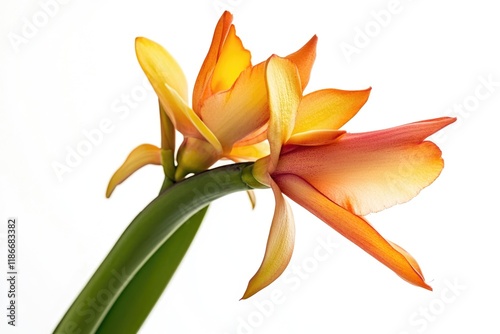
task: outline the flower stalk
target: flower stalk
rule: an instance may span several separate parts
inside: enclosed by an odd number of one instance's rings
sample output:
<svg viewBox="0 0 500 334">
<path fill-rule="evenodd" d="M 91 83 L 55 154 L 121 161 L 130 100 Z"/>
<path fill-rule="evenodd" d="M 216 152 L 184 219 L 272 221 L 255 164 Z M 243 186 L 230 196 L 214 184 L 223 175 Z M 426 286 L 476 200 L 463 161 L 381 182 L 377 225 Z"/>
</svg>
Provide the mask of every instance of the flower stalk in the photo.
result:
<svg viewBox="0 0 500 334">
<path fill-rule="evenodd" d="M 168 188 L 149 204 L 132 222 L 122 235 L 100 266 L 71 306 L 53 333 L 96 333 L 117 300 L 141 269 L 148 261 L 162 246 L 189 218 L 215 200 L 230 193 L 252 189 L 242 178 L 243 170 L 251 163 L 242 163 L 216 168 L 193 176 Z"/>
</svg>

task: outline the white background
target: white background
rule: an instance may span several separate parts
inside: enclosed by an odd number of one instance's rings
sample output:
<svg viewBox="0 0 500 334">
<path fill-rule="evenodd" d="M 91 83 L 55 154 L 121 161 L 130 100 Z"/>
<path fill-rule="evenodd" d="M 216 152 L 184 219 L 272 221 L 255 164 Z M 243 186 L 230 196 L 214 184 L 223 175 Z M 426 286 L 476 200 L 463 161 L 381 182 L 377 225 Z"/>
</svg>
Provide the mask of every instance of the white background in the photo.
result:
<svg viewBox="0 0 500 334">
<path fill-rule="evenodd" d="M 2 2 L 0 8 L 0 184 L 1 254 L 5 254 L 6 219 L 14 215 L 19 221 L 19 291 L 18 328 L 6 326 L 6 280 L 0 279 L 1 333 L 49 333 L 134 216 L 156 195 L 161 183 L 161 168 L 145 167 L 116 190 L 111 199 L 105 199 L 105 189 L 110 176 L 134 147 L 142 143 L 160 144 L 156 96 L 149 91 L 120 112 L 125 95 L 142 93 L 143 74 L 135 58 L 134 37 L 143 35 L 160 43 L 176 57 L 186 74 L 191 88 L 209 45 L 214 27 L 223 8 L 233 11 L 238 35 L 253 55 L 254 64 L 274 53 L 284 55 L 296 50 L 314 34 L 319 36 L 318 54 L 308 91 L 328 87 L 352 89 L 373 88 L 368 104 L 344 129 L 353 132 L 379 129 L 423 119 L 451 115 L 459 118 L 437 138 L 447 165 L 438 180 L 410 202 L 367 217 L 383 235 L 407 249 L 418 260 L 434 293 L 410 285 L 301 208 L 293 204 L 297 228 L 296 248 L 289 271 L 268 288 L 246 302 L 238 300 L 261 261 L 273 210 L 271 191 L 257 191 L 258 207 L 252 212 L 244 192 L 214 202 L 195 241 L 180 269 L 143 327 L 140 333 L 289 333 L 402 334 L 425 333 L 493 333 L 499 331 L 499 223 L 498 129 L 500 98 L 500 56 L 498 11 L 492 1 L 399 1 L 320 1 L 208 0 L 190 1 L 63 1 L 49 14 L 44 14 L 41 1 Z M 58 178 L 52 167 L 55 161 L 64 164 L 68 152 L 87 139 L 83 132 L 98 129 L 104 119 L 111 120 L 111 129 L 71 171 Z M 381 24 L 374 17 L 390 7 L 394 13 Z M 336 244 L 331 255 L 318 248 L 327 242 Z M 347 57 L 342 50 L 348 43 L 358 51 Z M 28 22 L 37 24 L 36 30 L 23 31 Z M 359 32 L 368 29 L 369 36 L 364 41 Z M 322 262 L 313 256 L 320 250 Z M 5 255 L 0 266 L 5 273 Z M 282 295 L 278 302 L 270 296 Z"/>
</svg>

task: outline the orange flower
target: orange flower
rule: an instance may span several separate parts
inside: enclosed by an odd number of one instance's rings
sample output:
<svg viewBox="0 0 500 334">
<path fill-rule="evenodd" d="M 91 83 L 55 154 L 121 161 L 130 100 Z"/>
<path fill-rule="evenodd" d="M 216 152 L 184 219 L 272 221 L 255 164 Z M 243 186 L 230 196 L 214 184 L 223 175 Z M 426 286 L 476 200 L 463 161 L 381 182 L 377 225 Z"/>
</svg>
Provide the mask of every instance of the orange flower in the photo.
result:
<svg viewBox="0 0 500 334">
<path fill-rule="evenodd" d="M 269 108 L 265 77 L 265 62 L 252 66 L 250 52 L 244 48 L 242 42 L 236 34 L 230 13 L 225 11 L 217 24 L 209 51 L 201 68 L 194 86 L 192 109 L 188 105 L 187 81 L 180 67 L 172 56 L 161 45 L 142 37 L 136 38 L 136 51 L 139 62 L 159 98 L 160 106 L 175 128 L 184 135 L 184 140 L 178 151 L 177 158 L 178 165 L 172 178 L 178 181 L 188 174 L 204 171 L 218 160 L 224 158 L 236 161 L 253 161 L 269 154 L 266 131 L 269 118 Z M 109 196 L 115 187 L 136 170 L 147 164 L 163 164 L 161 149 L 151 145 L 142 145 L 133 151 L 125 163 L 115 174 L 110 182 L 107 192 Z M 302 89 L 306 86 L 315 57 L 317 39 L 316 35 L 297 52 L 286 57 L 296 65 L 300 73 L 302 85 Z M 171 146 L 163 149 L 173 152 L 175 148 Z"/>
<path fill-rule="evenodd" d="M 293 250 L 294 238 L 294 225 L 292 213 L 282 194 L 287 196 L 316 215 L 330 226 L 388 267 L 405 280 L 430 290 L 417 263 L 403 248 L 384 239 L 362 216 L 410 200 L 437 178 L 443 167 L 441 152 L 435 144 L 424 140 L 433 133 L 454 122 L 454 118 L 445 117 L 413 123 L 385 130 L 355 134 L 347 133 L 339 129 L 354 116 L 367 100 L 370 90 L 359 91 L 321 90 L 302 96 L 300 78 L 295 65 L 286 59 L 274 57 L 268 62 L 266 73 L 271 114 L 268 135 L 271 150 L 270 155 L 257 161 L 253 169 L 253 175 L 260 182 L 271 187 L 275 195 L 276 206 L 263 263 L 250 281 L 243 298 L 248 298 L 275 280 L 284 270 L 288 264 Z"/>
</svg>

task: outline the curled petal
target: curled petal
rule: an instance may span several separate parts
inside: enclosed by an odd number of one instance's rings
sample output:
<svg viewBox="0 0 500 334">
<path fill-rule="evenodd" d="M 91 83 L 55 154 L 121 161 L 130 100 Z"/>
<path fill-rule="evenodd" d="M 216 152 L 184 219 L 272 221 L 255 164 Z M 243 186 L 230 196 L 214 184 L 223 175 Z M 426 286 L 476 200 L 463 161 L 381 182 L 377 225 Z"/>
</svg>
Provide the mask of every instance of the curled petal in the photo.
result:
<svg viewBox="0 0 500 334">
<path fill-rule="evenodd" d="M 135 41 L 136 54 L 140 64 L 150 81 L 154 80 L 153 86 L 166 84 L 178 94 L 184 101 L 188 101 L 188 90 L 187 81 L 183 72 L 175 59 L 160 45 L 149 39 L 142 37 L 137 37 Z"/>
<path fill-rule="evenodd" d="M 240 140 L 260 129 L 269 121 L 269 114 L 265 76 L 265 62 L 254 67 L 250 67 L 242 73 L 230 90 L 218 93 L 208 98 L 203 105 L 201 112 L 202 119 L 219 140 L 225 152 L 231 149 L 234 144 Z"/>
<path fill-rule="evenodd" d="M 405 257 L 406 259 L 414 269 L 422 278 L 424 277 L 420 267 L 416 260 L 405 250 L 403 248 L 392 242 L 388 241 L 391 246 Z"/>
<path fill-rule="evenodd" d="M 293 62 L 297 67 L 300 77 L 302 90 L 304 90 L 307 85 L 309 81 L 311 70 L 315 60 L 316 56 L 316 47 L 318 38 L 315 34 L 302 48 L 295 52 L 285 57 L 287 59 Z"/>
<path fill-rule="evenodd" d="M 176 86 L 183 86 L 179 83 L 180 72 L 184 81 L 185 79 L 179 67 L 171 55 L 162 47 L 158 44 L 146 38 L 140 37 L 136 39 L 136 53 L 140 64 L 158 96 L 162 107 L 177 130 L 187 136 L 198 138 L 204 138 L 218 150 L 222 150 L 221 146 L 217 139 L 213 134 L 187 104 L 184 90 L 180 91 Z M 178 70 L 172 70 L 171 68 L 179 68 Z"/>
<path fill-rule="evenodd" d="M 420 269 L 415 260 L 399 247 L 392 244 L 386 240 L 364 219 L 344 209 L 333 202 L 307 182 L 299 177 L 294 175 L 284 175 L 275 177 L 275 181 L 286 195 L 299 204 L 321 219 L 331 227 L 375 258 L 408 282 L 426 289 L 433 290 L 430 286 L 426 284 Z"/>
<path fill-rule="evenodd" d="M 249 51 L 244 48 L 242 43 L 238 36 L 236 36 L 234 25 L 231 25 L 229 32 L 219 55 L 217 63 L 214 69 L 213 76 L 211 82 L 211 91 L 214 93 L 229 89 L 234 83 L 242 71 L 251 65 L 251 55 Z"/>
<path fill-rule="evenodd" d="M 225 11 L 219 20 L 215 29 L 211 45 L 209 50 L 197 77 L 193 92 L 193 107 L 196 112 L 200 110 L 204 100 L 214 93 L 212 90 L 218 91 L 228 89 L 244 69 L 250 65 L 250 53 L 243 46 L 241 42 L 235 33 L 234 27 L 231 23 L 233 18 L 231 13 Z"/>
<path fill-rule="evenodd" d="M 358 91 L 348 91 L 333 89 L 326 89 L 313 92 L 303 97 L 298 110 L 295 126 L 293 133 L 294 134 L 315 130 L 335 130 L 339 129 L 357 113 L 367 100 L 372 88 Z"/>
<path fill-rule="evenodd" d="M 109 182 L 106 193 L 106 197 L 109 198 L 116 187 L 124 181 L 131 175 L 136 171 L 146 165 L 150 164 L 161 165 L 161 149 L 153 145 L 147 144 L 143 144 L 134 149 L 129 155 L 126 160 L 118 170 L 114 174 Z"/>
<path fill-rule="evenodd" d="M 268 172 L 272 172 L 277 164 L 282 145 L 291 137 L 297 111 L 302 94 L 301 89 L 300 77 L 296 67 L 291 61 L 276 56 L 272 56 L 267 63 L 266 74 L 267 85 L 270 109 L 270 118 L 268 132 L 268 136 L 271 153 Z"/>
<path fill-rule="evenodd" d="M 294 248 L 295 230 L 293 216 L 291 209 L 285 200 L 278 186 L 272 181 L 271 186 L 275 195 L 276 205 L 274 215 L 263 261 L 257 272 L 249 282 L 248 286 L 242 298 L 245 299 L 250 297 L 270 284 L 283 273 L 289 262 Z"/>
<path fill-rule="evenodd" d="M 444 165 L 440 150 L 434 143 L 422 140 L 440 129 L 453 122 L 454 118 L 441 118 L 404 125 L 385 130 L 356 134 L 344 134 L 329 145 L 300 147 L 282 155 L 278 166 L 274 173 L 279 174 L 292 173 L 303 178 L 331 200 L 346 209 L 358 215 L 364 215 L 382 210 L 396 204 L 405 202 L 417 195 L 419 191 L 433 182 L 439 175 Z"/>
</svg>

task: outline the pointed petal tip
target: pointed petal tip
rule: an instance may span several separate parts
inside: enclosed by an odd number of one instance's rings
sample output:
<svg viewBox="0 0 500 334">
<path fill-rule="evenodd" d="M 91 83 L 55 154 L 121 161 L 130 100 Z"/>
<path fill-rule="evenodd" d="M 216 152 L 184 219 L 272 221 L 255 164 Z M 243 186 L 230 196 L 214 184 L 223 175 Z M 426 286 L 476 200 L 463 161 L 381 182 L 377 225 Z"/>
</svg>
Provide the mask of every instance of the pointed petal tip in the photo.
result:
<svg viewBox="0 0 500 334">
<path fill-rule="evenodd" d="M 240 301 L 245 300 L 251 297 L 259 291 L 251 291 L 250 286 L 250 284 L 249 284 L 242 297 L 239 299 Z"/>
<path fill-rule="evenodd" d="M 150 164 L 157 165 L 162 165 L 161 149 L 153 145 L 147 144 L 142 144 L 135 148 L 128 156 L 123 164 L 118 168 L 109 181 L 106 193 L 106 197 L 109 198 L 117 186 L 123 182 L 130 176 L 138 170 L 143 167 Z"/>
</svg>

